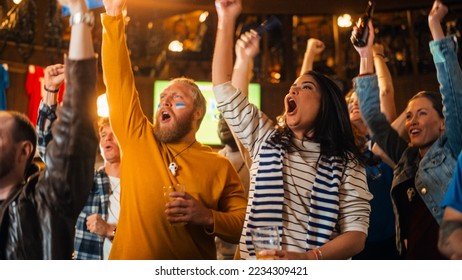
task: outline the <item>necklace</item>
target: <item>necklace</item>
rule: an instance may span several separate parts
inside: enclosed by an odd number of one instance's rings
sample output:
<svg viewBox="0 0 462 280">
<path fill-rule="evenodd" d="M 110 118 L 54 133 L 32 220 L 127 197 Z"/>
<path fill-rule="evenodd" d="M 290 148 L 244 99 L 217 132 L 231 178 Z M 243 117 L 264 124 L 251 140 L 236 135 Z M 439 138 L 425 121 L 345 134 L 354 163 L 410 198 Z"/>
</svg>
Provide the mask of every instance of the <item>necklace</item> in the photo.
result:
<svg viewBox="0 0 462 280">
<path fill-rule="evenodd" d="M 245 162 L 243 162 L 237 171 L 238 174 L 242 169 L 244 166 Z"/>
<path fill-rule="evenodd" d="M 178 168 L 178 166 L 174 161 L 176 157 L 177 157 L 190 148 L 196 141 L 195 139 L 194 141 L 185 148 L 172 157 L 172 159 L 170 163 L 168 168 L 169 168 L 173 176 L 176 176 Z"/>
<path fill-rule="evenodd" d="M 118 178 L 111 176 L 107 176 L 109 177 L 109 181 L 111 188 L 110 194 L 111 192 L 111 194 L 115 192 L 120 186 L 120 178 Z"/>
</svg>

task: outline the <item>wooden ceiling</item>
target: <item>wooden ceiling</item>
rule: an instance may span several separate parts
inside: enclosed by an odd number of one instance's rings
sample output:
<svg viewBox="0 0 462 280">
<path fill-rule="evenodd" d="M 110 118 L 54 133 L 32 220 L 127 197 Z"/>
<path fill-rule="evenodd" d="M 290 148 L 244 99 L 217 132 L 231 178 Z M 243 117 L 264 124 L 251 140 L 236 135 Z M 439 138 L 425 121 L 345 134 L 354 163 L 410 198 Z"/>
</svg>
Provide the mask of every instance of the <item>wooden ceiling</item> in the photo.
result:
<svg viewBox="0 0 462 280">
<path fill-rule="evenodd" d="M 347 13 L 355 14 L 363 12 L 366 5 L 366 0 L 243 0 L 243 14 L 257 14 L 268 15 L 272 14 L 279 15 L 331 15 Z M 197 10 L 206 10 L 210 12 L 215 12 L 214 0 L 137 0 L 135 1 L 129 1 L 127 5 L 130 14 L 137 17 L 148 18 L 157 17 L 161 18 Z M 376 12 L 386 12 L 404 10 L 423 9 L 430 10 L 433 0 L 375 0 L 376 4 Z M 462 1 L 458 0 L 445 0 L 443 1 L 450 9 L 462 9 Z"/>
</svg>

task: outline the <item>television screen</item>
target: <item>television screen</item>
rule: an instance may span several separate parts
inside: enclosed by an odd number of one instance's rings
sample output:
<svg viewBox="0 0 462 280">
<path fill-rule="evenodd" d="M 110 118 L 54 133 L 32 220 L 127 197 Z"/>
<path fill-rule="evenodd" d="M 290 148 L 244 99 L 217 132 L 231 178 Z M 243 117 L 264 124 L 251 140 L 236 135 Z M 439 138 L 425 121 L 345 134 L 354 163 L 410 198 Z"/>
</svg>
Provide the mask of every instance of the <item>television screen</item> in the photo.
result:
<svg viewBox="0 0 462 280">
<path fill-rule="evenodd" d="M 203 144 L 214 146 L 220 146 L 221 142 L 217 132 L 218 126 L 219 112 L 217 108 L 217 103 L 214 96 L 212 88 L 213 87 L 211 82 L 197 81 L 196 82 L 207 101 L 207 111 L 202 122 L 199 130 L 196 135 L 197 140 Z M 254 83 L 249 84 L 249 101 L 254 104 L 259 108 L 261 103 L 261 88 L 260 84 Z M 160 94 L 170 81 L 164 80 L 155 81 L 154 86 L 154 115 L 153 119 L 155 119 L 156 111 L 158 107 Z"/>
<path fill-rule="evenodd" d="M 103 1 L 101 0 L 86 0 L 87 6 L 90 9 L 101 7 L 104 5 Z M 68 16 L 70 15 L 70 11 L 68 7 L 64 6 L 62 8 L 62 16 Z"/>
</svg>

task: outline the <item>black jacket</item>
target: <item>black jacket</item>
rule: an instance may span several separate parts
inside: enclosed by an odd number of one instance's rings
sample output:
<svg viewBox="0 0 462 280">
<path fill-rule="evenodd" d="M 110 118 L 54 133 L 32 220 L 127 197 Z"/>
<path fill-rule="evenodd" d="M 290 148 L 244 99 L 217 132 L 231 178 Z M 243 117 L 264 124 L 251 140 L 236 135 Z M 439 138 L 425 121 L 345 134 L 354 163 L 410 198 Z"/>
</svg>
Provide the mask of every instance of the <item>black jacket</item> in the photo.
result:
<svg viewBox="0 0 462 280">
<path fill-rule="evenodd" d="M 66 60 L 66 92 L 64 96 L 63 105 L 58 113 L 59 117 L 53 128 L 54 141 L 49 144 L 45 158 L 47 166 L 44 171 L 38 172 L 28 178 L 27 182 L 20 184 L 0 206 L 0 259 L 71 259 L 74 239 L 74 229 L 78 215 L 83 207 L 93 183 L 94 165 L 97 147 L 97 139 L 94 127 L 96 120 L 96 58 L 79 61 Z"/>
</svg>

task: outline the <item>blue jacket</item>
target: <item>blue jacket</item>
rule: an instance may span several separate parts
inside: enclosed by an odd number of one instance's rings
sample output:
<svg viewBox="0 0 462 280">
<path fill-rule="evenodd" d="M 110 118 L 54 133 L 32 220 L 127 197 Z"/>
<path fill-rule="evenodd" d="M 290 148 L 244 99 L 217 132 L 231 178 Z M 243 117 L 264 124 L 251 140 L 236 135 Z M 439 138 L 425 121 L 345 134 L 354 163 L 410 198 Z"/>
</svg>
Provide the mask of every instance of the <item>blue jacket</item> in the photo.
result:
<svg viewBox="0 0 462 280">
<path fill-rule="evenodd" d="M 394 177 L 391 192 L 393 197 L 394 188 L 405 181 L 413 179 L 418 193 L 438 223 L 442 220 L 443 210 L 440 206 L 450 182 L 456 163 L 457 156 L 462 148 L 462 72 L 457 59 L 455 42 L 450 36 L 441 40 L 429 42 L 437 71 L 437 75 L 443 100 L 446 131 L 430 148 L 423 158 L 419 161 L 419 152 L 417 148 L 410 147 L 404 139 L 400 138 L 397 132 L 391 127 L 386 118 L 380 111 L 380 104 L 378 83 L 376 75 L 363 76 L 355 78 L 355 89 L 358 95 L 361 111 L 367 125 L 372 131 L 373 139 L 397 165 L 394 170 Z M 397 228 L 399 232 L 399 218 L 395 208 Z"/>
</svg>

